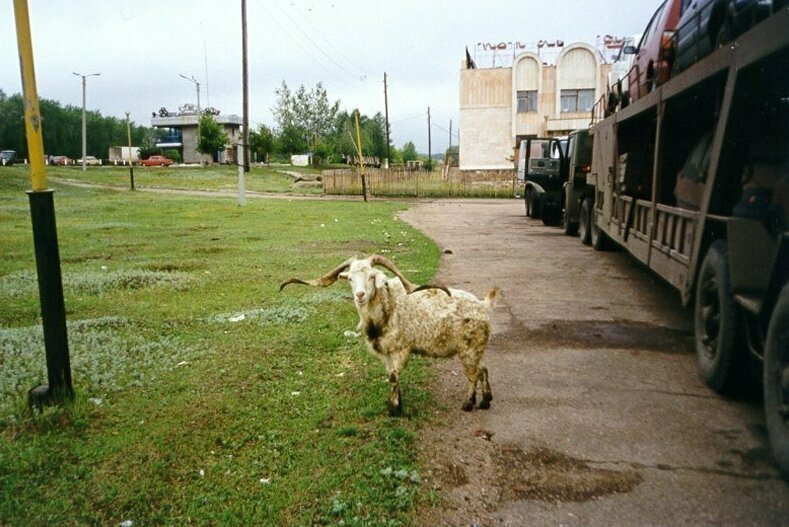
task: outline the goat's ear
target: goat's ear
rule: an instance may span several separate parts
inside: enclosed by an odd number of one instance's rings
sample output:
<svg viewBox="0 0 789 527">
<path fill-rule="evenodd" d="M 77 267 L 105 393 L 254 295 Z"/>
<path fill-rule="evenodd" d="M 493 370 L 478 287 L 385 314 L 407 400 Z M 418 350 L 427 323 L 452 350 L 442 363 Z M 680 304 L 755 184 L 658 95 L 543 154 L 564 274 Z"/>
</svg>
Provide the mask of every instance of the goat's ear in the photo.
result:
<svg viewBox="0 0 789 527">
<path fill-rule="evenodd" d="M 382 272 L 376 272 L 375 277 L 375 286 L 379 289 L 385 287 L 388 281 L 388 279 L 384 273 Z"/>
<path fill-rule="evenodd" d="M 349 278 L 349 273 L 345 272 L 341 272 L 338 276 L 339 279 L 345 280 Z"/>
</svg>

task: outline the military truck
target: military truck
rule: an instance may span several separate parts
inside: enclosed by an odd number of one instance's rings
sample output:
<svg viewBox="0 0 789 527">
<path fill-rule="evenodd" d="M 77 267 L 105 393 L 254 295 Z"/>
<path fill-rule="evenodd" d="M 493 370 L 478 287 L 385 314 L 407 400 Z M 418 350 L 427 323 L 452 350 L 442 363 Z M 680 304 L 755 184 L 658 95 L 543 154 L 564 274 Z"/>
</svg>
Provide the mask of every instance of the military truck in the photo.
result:
<svg viewBox="0 0 789 527">
<path fill-rule="evenodd" d="M 519 157 L 517 175 L 518 179 L 524 184 L 524 196 L 526 215 L 531 218 L 541 219 L 545 225 L 556 225 L 561 221 L 563 205 L 562 197 L 563 187 L 567 179 L 567 158 L 566 151 L 567 137 L 549 138 L 540 138 L 536 137 L 522 140 L 519 146 Z"/>
<path fill-rule="evenodd" d="M 603 110 L 596 107 L 590 132 L 593 139 L 592 164 L 586 181 L 592 188 L 590 241 L 598 251 L 616 243 L 678 289 L 684 304 L 693 307 L 695 348 L 700 376 L 715 391 L 733 395 L 747 390 L 754 378 L 761 380 L 770 443 L 777 462 L 789 474 L 789 148 L 789 8 L 783 7 L 766 19 L 629 105 L 606 118 Z"/>
</svg>

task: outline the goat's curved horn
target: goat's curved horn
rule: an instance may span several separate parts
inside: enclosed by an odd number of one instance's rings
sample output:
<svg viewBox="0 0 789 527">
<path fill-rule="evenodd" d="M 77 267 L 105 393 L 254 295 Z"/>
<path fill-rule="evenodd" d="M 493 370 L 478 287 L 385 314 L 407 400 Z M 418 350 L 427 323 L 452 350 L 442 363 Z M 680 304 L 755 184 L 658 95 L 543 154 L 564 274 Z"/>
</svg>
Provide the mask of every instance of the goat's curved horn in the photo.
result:
<svg viewBox="0 0 789 527">
<path fill-rule="evenodd" d="M 374 255 L 370 257 L 370 265 L 380 265 L 388 269 L 400 279 L 409 295 L 418 291 L 430 289 L 439 289 L 445 292 L 448 296 L 452 295 L 446 287 L 437 285 L 425 285 L 417 286 L 408 280 L 396 266 L 387 258 L 381 255 Z"/>
<path fill-rule="evenodd" d="M 448 296 L 452 297 L 451 293 L 447 287 L 439 285 L 427 284 L 429 285 L 422 285 L 417 287 L 408 293 L 410 294 L 425 290 L 432 289 L 438 289 L 445 292 Z"/>
<path fill-rule="evenodd" d="M 286 281 L 281 284 L 279 290 L 282 291 L 288 284 L 300 284 L 304 285 L 326 287 L 335 283 L 340 273 L 349 268 L 350 264 L 356 259 L 352 257 L 325 275 L 317 279 L 309 280 L 304 280 L 293 278 Z"/>
<path fill-rule="evenodd" d="M 371 256 L 369 260 L 372 266 L 379 265 L 386 268 L 396 275 L 400 279 L 408 293 L 412 293 L 417 286 L 407 279 L 391 260 L 381 255 L 376 254 Z"/>
</svg>

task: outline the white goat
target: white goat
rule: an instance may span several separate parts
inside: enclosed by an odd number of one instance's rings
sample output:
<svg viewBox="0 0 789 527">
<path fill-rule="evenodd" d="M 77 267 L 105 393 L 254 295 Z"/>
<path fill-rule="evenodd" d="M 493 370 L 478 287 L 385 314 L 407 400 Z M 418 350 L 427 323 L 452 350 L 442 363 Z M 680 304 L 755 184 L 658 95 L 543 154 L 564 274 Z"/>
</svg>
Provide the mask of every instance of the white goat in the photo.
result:
<svg viewBox="0 0 789 527">
<path fill-rule="evenodd" d="M 412 353 L 446 358 L 458 355 L 468 381 L 466 399 L 462 407 L 466 412 L 472 410 L 476 403 L 476 389 L 479 384 L 482 393 L 479 408 L 488 409 L 493 398 L 488 378 L 488 371 L 481 363 L 490 333 L 489 313 L 499 289 L 493 288 L 482 302 L 469 292 L 432 285 L 416 286 L 406 279 L 391 261 L 377 254 L 364 259 L 350 258 L 321 278 L 310 280 L 291 279 L 280 285 L 280 290 L 291 283 L 326 287 L 341 278 L 349 281 L 369 350 L 383 361 L 388 373 L 391 387 L 389 406 L 391 415 L 399 415 L 403 409 L 399 386 L 399 377 Z M 397 277 L 389 279 L 381 270 L 375 269 L 378 264 L 393 272 Z"/>
</svg>

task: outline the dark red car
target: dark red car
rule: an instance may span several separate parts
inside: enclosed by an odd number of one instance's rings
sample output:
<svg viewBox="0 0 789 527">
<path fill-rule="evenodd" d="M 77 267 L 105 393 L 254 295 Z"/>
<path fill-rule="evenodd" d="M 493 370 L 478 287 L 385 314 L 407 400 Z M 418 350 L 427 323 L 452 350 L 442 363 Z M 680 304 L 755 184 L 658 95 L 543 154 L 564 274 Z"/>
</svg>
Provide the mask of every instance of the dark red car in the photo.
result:
<svg viewBox="0 0 789 527">
<path fill-rule="evenodd" d="M 636 56 L 628 76 L 631 102 L 647 94 L 670 78 L 674 59 L 674 33 L 679 23 L 682 0 L 664 0 L 650 20 L 637 47 Z"/>
<path fill-rule="evenodd" d="M 173 164 L 173 160 L 161 155 L 153 155 L 146 159 L 139 162 L 143 166 L 168 166 Z"/>
</svg>

